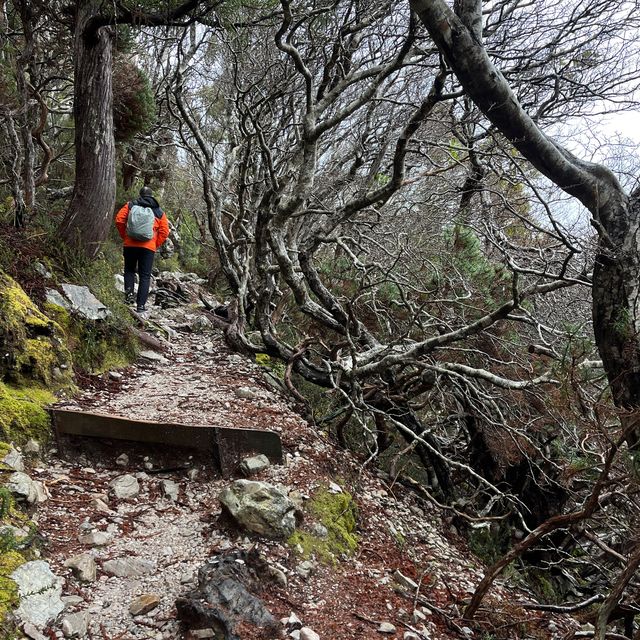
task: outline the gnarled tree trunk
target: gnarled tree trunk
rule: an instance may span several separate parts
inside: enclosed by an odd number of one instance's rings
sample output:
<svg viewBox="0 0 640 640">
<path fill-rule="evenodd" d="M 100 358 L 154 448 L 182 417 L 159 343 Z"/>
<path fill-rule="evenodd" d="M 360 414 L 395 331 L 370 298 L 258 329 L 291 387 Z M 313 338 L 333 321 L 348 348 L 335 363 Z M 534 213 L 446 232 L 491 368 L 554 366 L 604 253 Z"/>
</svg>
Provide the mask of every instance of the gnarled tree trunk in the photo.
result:
<svg viewBox="0 0 640 640">
<path fill-rule="evenodd" d="M 74 54 L 75 61 L 74 82 L 75 160 L 76 173 L 74 190 L 69 208 L 60 228 L 60 236 L 69 243 L 80 248 L 88 257 L 95 257 L 101 242 L 106 238 L 114 210 L 116 189 L 115 168 L 115 146 L 113 130 L 112 59 L 112 28 L 108 26 L 93 27 L 92 22 L 104 4 L 96 0 L 77 2 L 75 29 Z"/>
<path fill-rule="evenodd" d="M 592 215 L 592 223 L 599 233 L 598 253 L 593 276 L 593 315 L 595 339 L 617 406 L 625 410 L 622 426 L 629 427 L 640 404 L 640 189 L 629 198 L 611 171 L 605 167 L 578 159 L 545 134 L 525 111 L 503 76 L 490 59 L 482 43 L 481 24 L 482 0 L 456 0 L 455 12 L 442 0 L 410 0 L 412 5 L 468 95 L 489 120 L 520 152 L 539 171 L 567 193 L 579 199 Z M 627 431 L 629 445 L 636 448 L 640 442 L 640 426 Z"/>
</svg>

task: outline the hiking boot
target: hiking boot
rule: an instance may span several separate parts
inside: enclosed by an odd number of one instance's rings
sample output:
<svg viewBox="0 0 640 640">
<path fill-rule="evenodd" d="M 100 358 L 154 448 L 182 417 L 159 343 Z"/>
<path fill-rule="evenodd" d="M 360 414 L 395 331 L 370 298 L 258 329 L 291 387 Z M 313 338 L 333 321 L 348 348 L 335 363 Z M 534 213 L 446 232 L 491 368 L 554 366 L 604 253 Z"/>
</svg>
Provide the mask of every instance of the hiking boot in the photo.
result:
<svg viewBox="0 0 640 640">
<path fill-rule="evenodd" d="M 125 304 L 131 304 L 135 302 L 135 296 L 133 291 L 128 291 L 126 292 L 125 293 Z"/>
</svg>

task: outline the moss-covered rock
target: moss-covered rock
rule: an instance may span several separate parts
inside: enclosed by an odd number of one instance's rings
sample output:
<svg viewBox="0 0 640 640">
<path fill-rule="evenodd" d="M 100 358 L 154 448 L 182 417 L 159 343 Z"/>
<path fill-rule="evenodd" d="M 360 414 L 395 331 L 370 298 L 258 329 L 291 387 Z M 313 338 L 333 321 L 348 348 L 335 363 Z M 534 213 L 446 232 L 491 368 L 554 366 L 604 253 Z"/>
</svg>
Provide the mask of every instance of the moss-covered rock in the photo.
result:
<svg viewBox="0 0 640 640">
<path fill-rule="evenodd" d="M 304 558 L 314 556 L 324 562 L 334 562 L 341 556 L 350 555 L 354 553 L 358 545 L 358 537 L 356 533 L 357 509 L 352 496 L 348 492 L 334 493 L 322 488 L 305 504 L 305 508 L 327 531 L 327 537 L 322 537 L 306 531 L 298 530 L 288 539 L 289 544 L 300 547 Z"/>
<path fill-rule="evenodd" d="M 55 402 L 56 398 L 51 392 L 45 389 L 36 387 L 14 387 L 0 382 L 0 440 L 9 441 L 22 444 L 31 438 L 41 442 L 47 440 L 50 435 L 50 418 L 45 406 Z"/>
<path fill-rule="evenodd" d="M 94 322 L 74 316 L 67 310 L 57 305 L 50 303 L 45 303 L 44 310 L 64 331 L 66 343 L 73 354 L 74 365 L 81 370 L 96 374 L 112 369 L 125 367 L 135 360 L 137 353 L 138 345 L 134 336 L 125 327 L 107 322 Z"/>
<path fill-rule="evenodd" d="M 64 343 L 64 335 L 61 327 L 39 310 L 20 286 L 9 276 L 0 270 L 0 380 L 19 386 L 24 386 L 38 382 L 50 388 L 62 388 L 70 386 L 72 382 L 71 355 Z"/>
</svg>

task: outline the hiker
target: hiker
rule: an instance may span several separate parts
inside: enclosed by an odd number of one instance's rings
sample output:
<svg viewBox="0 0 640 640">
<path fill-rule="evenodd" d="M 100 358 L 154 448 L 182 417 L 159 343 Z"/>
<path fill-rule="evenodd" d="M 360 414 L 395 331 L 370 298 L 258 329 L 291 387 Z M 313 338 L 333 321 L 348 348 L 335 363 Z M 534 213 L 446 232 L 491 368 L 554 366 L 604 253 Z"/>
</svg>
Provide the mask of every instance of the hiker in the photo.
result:
<svg viewBox="0 0 640 640">
<path fill-rule="evenodd" d="M 153 192 L 148 186 L 144 186 L 139 193 L 139 198 L 127 203 L 118 211 L 115 221 L 118 230 L 123 240 L 125 302 L 134 303 L 135 274 L 138 273 L 139 279 L 137 294 L 135 298 L 138 313 L 145 313 L 150 283 L 150 278 L 156 250 L 162 245 L 169 235 L 169 226 L 167 217 L 160 207 L 158 202 L 153 196 Z"/>
</svg>

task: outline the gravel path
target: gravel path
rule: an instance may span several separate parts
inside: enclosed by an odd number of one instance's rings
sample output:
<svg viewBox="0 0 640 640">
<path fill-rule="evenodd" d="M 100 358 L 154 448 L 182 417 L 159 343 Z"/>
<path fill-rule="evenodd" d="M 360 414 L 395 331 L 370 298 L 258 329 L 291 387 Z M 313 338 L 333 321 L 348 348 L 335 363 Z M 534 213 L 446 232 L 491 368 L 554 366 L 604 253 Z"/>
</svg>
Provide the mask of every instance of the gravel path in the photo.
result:
<svg viewBox="0 0 640 640">
<path fill-rule="evenodd" d="M 221 478 L 199 452 L 88 439 L 67 440 L 30 474 L 44 483 L 51 497 L 38 508 L 35 518 L 45 538 L 44 553 L 54 572 L 63 578 L 66 609 L 47 637 L 62 638 L 72 625 L 87 622 L 86 634 L 75 637 L 105 640 L 187 640 L 192 638 L 176 618 L 175 600 L 194 587 L 197 570 L 210 556 L 227 551 L 256 549 L 286 577 L 286 585 L 268 585 L 259 595 L 277 619 L 290 618 L 293 613 L 324 640 L 439 639 L 458 637 L 460 629 L 425 605 L 414 610 L 417 594 L 397 589 L 398 572 L 421 584 L 420 596 L 439 609 L 457 611 L 457 603 L 469 597 L 482 574 L 481 567 L 446 537 L 458 539 L 455 533 L 443 534 L 442 514 L 412 493 L 362 468 L 357 460 L 335 446 L 294 412 L 286 398 L 267 384 L 260 369 L 247 358 L 230 352 L 217 331 L 200 322 L 202 332 L 172 331 L 171 326 L 191 324 L 195 317 L 178 310 L 157 317 L 173 336 L 170 350 L 157 361 L 142 358 L 138 364 L 111 378 L 95 378 L 79 397 L 61 406 L 158 421 L 277 430 L 281 434 L 286 464 L 265 469 L 256 479 L 287 487 L 303 499 L 338 482 L 357 498 L 359 547 L 356 554 L 333 564 L 307 563 L 286 543 L 268 541 L 220 526 L 218 494 L 231 480 Z M 81 554 L 89 554 L 98 567 L 95 580 L 84 582 L 64 563 Z M 111 483 L 124 475 L 134 476 L 140 488 L 136 495 L 118 498 Z M 298 637 L 286 625 L 279 632 L 242 634 L 242 640 Z M 159 604 L 147 613 L 133 616 L 129 607 L 143 594 Z M 494 603 L 514 596 L 498 587 L 493 591 Z M 546 631 L 548 622 L 531 613 L 532 621 Z M 381 623 L 394 626 L 395 632 L 378 633 Z M 308 530 L 315 525 L 309 513 L 301 527 Z M 568 628 L 558 623 L 558 634 Z"/>
</svg>

